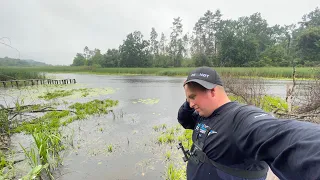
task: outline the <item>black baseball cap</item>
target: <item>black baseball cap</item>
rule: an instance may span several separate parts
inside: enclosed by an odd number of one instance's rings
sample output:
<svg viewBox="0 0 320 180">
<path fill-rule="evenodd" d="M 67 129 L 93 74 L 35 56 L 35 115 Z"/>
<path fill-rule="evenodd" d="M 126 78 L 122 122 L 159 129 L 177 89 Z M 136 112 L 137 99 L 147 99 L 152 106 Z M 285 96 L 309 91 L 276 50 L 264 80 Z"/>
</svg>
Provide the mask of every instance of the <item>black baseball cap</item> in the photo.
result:
<svg viewBox="0 0 320 180">
<path fill-rule="evenodd" d="M 223 86 L 222 82 L 219 75 L 218 74 L 215 70 L 209 67 L 204 67 L 206 66 L 197 68 L 189 73 L 189 74 L 186 81 L 185 80 L 184 85 L 190 82 L 195 82 L 199 84 L 207 89 L 212 89 L 218 85 Z"/>
</svg>

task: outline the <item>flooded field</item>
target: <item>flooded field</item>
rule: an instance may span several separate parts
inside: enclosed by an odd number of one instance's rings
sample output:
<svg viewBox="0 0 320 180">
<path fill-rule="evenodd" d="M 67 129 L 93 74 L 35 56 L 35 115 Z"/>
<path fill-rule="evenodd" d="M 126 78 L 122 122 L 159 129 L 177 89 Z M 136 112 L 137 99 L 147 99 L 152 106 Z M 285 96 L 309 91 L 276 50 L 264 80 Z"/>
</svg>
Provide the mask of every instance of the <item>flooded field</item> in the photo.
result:
<svg viewBox="0 0 320 180">
<path fill-rule="evenodd" d="M 50 74 L 58 78 L 71 78 L 77 80 L 77 84 L 66 85 L 29 87 L 21 89 L 1 89 L 1 96 L 0 103 L 11 107 L 17 104 L 17 99 L 20 105 L 41 104 L 61 110 L 69 109 L 77 113 L 71 113 L 60 121 L 66 122 L 64 126 L 60 127 L 66 148 L 60 153 L 62 161 L 60 166 L 53 171 L 53 176 L 57 179 L 130 179 L 134 180 L 147 179 L 164 179 L 170 161 L 183 168 L 182 152 L 175 147 L 179 144 L 169 136 L 165 136 L 166 140 L 159 138 L 162 132 L 172 129 L 172 136 L 178 136 L 184 132 L 177 122 L 177 111 L 186 98 L 182 86 L 184 78 L 177 77 L 149 76 L 119 76 L 67 74 Z M 15 151 L 15 160 L 24 160 L 16 164 L 16 179 L 28 173 L 31 168 L 21 147 L 29 147 L 33 142 L 33 137 L 24 133 L 14 133 L 11 138 L 11 149 Z M 267 94 L 284 98 L 288 81 L 266 80 Z M 83 104 L 96 100 L 100 104 L 109 99 L 118 102 L 112 106 L 98 106 L 94 104 Z M 43 113 L 31 113 L 29 119 L 43 115 Z M 171 141 L 166 145 L 160 144 L 159 141 Z M 98 112 L 91 112 L 92 109 L 98 109 Z M 85 117 L 80 116 L 83 110 Z"/>
</svg>

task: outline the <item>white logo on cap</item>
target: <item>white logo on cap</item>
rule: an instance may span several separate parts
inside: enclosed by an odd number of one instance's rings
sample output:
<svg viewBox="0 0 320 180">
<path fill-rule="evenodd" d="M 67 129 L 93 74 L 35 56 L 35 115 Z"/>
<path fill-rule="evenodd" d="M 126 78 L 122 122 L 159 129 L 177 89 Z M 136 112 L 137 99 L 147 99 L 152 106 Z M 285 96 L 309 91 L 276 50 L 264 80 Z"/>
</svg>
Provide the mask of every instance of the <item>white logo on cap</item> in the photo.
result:
<svg viewBox="0 0 320 180">
<path fill-rule="evenodd" d="M 200 73 L 199 72 L 199 76 L 201 76 L 207 78 L 210 76 L 208 74 Z M 190 75 L 191 77 L 196 76 L 196 73 L 194 73 Z"/>
<path fill-rule="evenodd" d="M 208 74 L 200 73 L 199 75 L 203 77 L 209 78 L 208 77 L 210 76 Z"/>
</svg>

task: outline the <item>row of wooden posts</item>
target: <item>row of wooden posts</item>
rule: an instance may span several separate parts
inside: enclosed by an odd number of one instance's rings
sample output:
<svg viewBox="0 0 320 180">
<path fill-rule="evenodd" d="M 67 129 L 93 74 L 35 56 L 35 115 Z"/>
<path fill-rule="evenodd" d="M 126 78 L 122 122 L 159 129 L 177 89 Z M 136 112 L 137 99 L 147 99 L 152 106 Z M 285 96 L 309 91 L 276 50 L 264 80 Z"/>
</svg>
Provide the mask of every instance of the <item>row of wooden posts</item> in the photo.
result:
<svg viewBox="0 0 320 180">
<path fill-rule="evenodd" d="M 16 86 L 17 87 L 21 86 L 21 84 L 26 86 L 29 85 L 33 86 L 35 85 L 52 84 L 75 84 L 76 82 L 76 80 L 74 79 L 62 79 L 58 80 L 54 79 L 28 79 L 26 80 L 16 80 L 4 81 L 0 81 L 0 85 L 1 84 L 4 86 L 2 87 L 7 87 L 11 85 L 12 87 Z"/>
</svg>

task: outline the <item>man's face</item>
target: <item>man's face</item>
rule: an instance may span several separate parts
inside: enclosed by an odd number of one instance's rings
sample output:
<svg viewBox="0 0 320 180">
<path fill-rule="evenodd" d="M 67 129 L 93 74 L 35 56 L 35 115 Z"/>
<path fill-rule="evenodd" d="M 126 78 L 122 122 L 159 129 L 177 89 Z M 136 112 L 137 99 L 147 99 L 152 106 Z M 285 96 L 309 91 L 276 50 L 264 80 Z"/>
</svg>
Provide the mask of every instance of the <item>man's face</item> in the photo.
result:
<svg viewBox="0 0 320 180">
<path fill-rule="evenodd" d="M 187 86 L 189 85 L 187 83 L 184 87 L 187 101 L 189 102 L 191 108 L 195 109 L 199 114 L 201 116 L 206 117 L 210 116 L 212 112 L 210 110 L 208 107 L 212 107 L 210 105 L 211 102 L 212 104 L 212 95 L 211 90 L 203 91 L 202 91 L 198 89 L 191 89 Z"/>
</svg>

